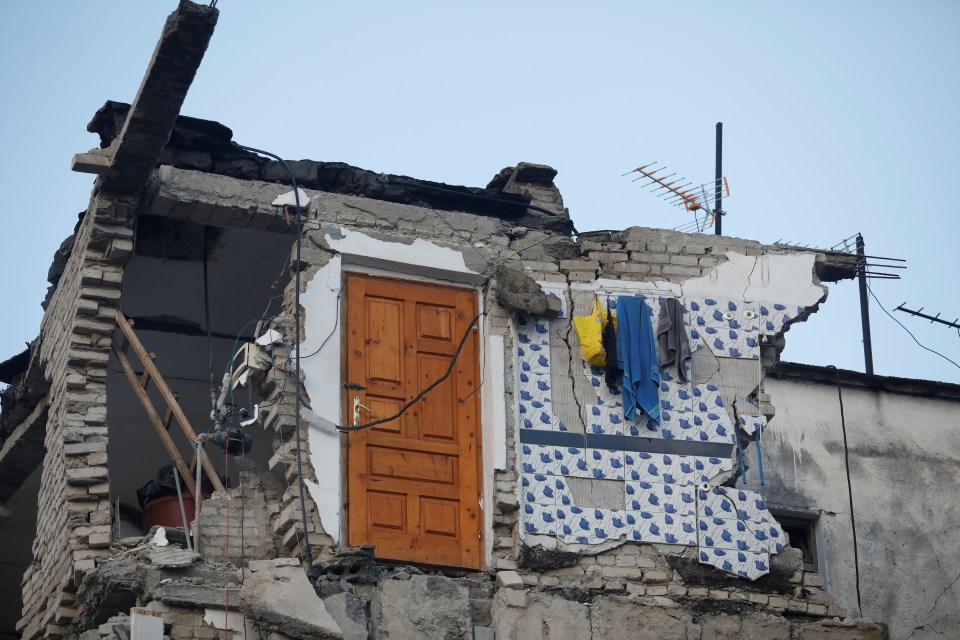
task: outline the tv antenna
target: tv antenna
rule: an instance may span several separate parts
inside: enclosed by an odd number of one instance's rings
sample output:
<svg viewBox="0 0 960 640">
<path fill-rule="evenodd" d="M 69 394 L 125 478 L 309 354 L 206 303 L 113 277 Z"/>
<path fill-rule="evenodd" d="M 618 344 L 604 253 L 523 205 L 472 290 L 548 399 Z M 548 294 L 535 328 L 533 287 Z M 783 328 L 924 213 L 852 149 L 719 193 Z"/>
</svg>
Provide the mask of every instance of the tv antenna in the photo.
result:
<svg viewBox="0 0 960 640">
<path fill-rule="evenodd" d="M 698 184 L 683 178 L 656 162 L 642 165 L 624 174 L 640 173 L 633 181 L 643 181 L 642 186 L 672 206 L 694 214 L 694 221 L 674 228 L 679 231 L 696 231 L 701 232 L 712 225 L 716 235 L 721 235 L 722 217 L 725 213 L 721 208 L 723 192 L 729 197 L 730 193 L 728 181 L 722 174 L 722 123 L 718 122 L 716 126 L 716 166 L 715 179 L 709 182 Z"/>
<path fill-rule="evenodd" d="M 945 319 L 940 318 L 941 313 L 937 313 L 935 317 L 928 314 L 922 313 L 924 307 L 922 307 L 918 310 L 912 310 L 906 307 L 907 302 L 905 302 L 895 308 L 895 311 L 899 311 L 907 313 L 914 316 L 930 320 L 931 324 L 935 322 L 960 331 L 960 318 L 956 319 L 952 322 Z"/>
</svg>

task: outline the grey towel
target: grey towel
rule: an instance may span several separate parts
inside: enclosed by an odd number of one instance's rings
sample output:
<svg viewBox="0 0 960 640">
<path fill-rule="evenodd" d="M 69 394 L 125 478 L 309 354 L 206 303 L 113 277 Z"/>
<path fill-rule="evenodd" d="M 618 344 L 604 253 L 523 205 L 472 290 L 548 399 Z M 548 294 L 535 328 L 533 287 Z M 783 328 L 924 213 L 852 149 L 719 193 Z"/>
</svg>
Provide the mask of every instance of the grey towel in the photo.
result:
<svg viewBox="0 0 960 640">
<path fill-rule="evenodd" d="M 686 330 L 683 321 L 683 312 L 680 302 L 675 298 L 668 298 L 663 301 L 660 310 L 657 331 L 657 344 L 659 352 L 659 365 L 661 369 L 671 366 L 676 366 L 678 373 L 678 377 L 681 382 L 689 382 L 686 371 L 691 358 L 691 352 Z"/>
</svg>

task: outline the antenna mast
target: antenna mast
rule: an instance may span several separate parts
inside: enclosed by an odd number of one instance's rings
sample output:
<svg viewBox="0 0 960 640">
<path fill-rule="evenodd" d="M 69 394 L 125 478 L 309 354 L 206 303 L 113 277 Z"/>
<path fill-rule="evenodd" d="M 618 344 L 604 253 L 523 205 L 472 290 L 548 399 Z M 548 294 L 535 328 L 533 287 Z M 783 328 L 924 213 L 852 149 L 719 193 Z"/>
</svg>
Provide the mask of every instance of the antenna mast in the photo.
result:
<svg viewBox="0 0 960 640">
<path fill-rule="evenodd" d="M 722 170 L 722 137 L 723 125 L 721 121 L 716 124 L 716 148 L 715 181 L 714 210 L 713 214 L 715 222 L 715 235 L 722 235 L 722 217 L 724 213 L 722 210 L 722 191 L 721 182 L 723 177 Z"/>
</svg>

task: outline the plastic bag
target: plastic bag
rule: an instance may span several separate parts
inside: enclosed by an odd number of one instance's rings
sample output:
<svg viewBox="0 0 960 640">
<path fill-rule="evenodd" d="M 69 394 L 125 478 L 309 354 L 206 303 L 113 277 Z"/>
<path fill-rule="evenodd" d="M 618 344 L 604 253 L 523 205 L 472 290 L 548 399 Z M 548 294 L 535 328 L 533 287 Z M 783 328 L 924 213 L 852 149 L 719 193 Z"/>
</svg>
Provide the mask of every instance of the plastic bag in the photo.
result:
<svg viewBox="0 0 960 640">
<path fill-rule="evenodd" d="M 599 299 L 595 298 L 590 314 L 583 316 L 574 316 L 573 320 L 575 329 L 578 335 L 584 356 L 588 363 L 594 366 L 601 367 L 606 367 L 606 353 L 602 345 L 602 332 L 606 322 L 606 312 Z M 612 316 L 614 321 L 616 316 Z"/>
</svg>

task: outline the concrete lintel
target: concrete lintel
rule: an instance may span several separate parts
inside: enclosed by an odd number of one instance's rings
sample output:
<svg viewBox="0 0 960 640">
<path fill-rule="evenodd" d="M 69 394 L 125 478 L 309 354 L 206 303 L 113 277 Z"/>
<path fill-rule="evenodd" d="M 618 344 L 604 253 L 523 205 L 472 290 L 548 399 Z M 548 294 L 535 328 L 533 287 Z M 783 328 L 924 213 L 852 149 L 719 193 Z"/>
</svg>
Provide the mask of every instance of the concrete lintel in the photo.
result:
<svg viewBox="0 0 960 640">
<path fill-rule="evenodd" d="M 177 9 L 168 17 L 148 68 L 123 128 L 114 144 L 115 149 L 112 167 L 102 178 L 102 186 L 105 190 L 120 194 L 138 194 L 145 185 L 171 135 L 184 100 L 212 36 L 219 13 L 217 9 L 182 0 Z"/>
<path fill-rule="evenodd" d="M 260 230 L 287 233 L 295 231 L 295 226 L 288 225 L 282 213 L 270 203 L 279 195 L 290 190 L 288 186 L 252 180 L 244 180 L 200 171 L 181 169 L 163 165 L 155 173 L 147 187 L 150 209 L 144 213 L 165 217 L 189 220 L 197 223 L 218 226 L 251 228 Z"/>
</svg>

